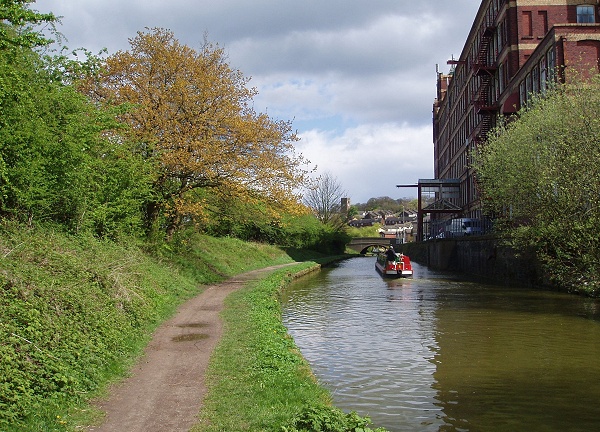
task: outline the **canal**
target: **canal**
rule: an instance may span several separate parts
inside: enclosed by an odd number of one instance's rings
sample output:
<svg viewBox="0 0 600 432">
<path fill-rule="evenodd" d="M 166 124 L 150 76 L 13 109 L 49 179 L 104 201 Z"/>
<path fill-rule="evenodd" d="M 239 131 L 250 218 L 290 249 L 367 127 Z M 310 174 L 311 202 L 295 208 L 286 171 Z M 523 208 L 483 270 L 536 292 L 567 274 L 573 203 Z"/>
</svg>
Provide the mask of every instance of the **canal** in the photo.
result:
<svg viewBox="0 0 600 432">
<path fill-rule="evenodd" d="M 347 412 L 352 411 L 371 418 L 375 426 L 384 427 L 392 432 L 421 431 L 529 431 L 591 431 L 600 428 L 600 301 L 571 295 L 517 287 L 496 286 L 464 281 L 457 275 L 435 272 L 413 262 L 414 278 L 385 280 L 374 270 L 374 257 L 361 257 L 344 261 L 294 282 L 283 294 L 283 321 L 320 382 L 331 391 L 335 405 Z"/>
</svg>

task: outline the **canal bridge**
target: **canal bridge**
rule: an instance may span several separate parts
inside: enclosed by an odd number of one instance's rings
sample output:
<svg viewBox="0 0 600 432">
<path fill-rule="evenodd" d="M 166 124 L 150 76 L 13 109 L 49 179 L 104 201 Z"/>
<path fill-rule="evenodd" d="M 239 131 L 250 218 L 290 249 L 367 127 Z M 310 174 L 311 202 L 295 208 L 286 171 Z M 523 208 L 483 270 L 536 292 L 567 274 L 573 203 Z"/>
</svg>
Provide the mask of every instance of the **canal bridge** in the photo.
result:
<svg viewBox="0 0 600 432">
<path fill-rule="evenodd" d="M 362 254 L 366 253 L 368 248 L 373 246 L 377 246 L 387 248 L 391 245 L 396 246 L 397 242 L 395 238 L 373 237 L 359 237 L 357 238 L 353 238 L 347 246 L 348 247 Z"/>
</svg>

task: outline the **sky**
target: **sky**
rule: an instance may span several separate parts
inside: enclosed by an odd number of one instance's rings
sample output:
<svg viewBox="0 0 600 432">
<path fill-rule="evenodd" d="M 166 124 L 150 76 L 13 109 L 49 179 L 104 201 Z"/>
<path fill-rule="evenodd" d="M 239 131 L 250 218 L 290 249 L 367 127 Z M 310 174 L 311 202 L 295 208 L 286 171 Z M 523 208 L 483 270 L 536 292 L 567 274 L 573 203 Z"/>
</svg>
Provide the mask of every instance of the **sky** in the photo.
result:
<svg viewBox="0 0 600 432">
<path fill-rule="evenodd" d="M 317 174 L 329 173 L 346 193 L 352 204 L 365 203 L 371 198 L 388 196 L 394 199 L 416 196 L 416 188 L 397 188 L 396 184 L 416 184 L 420 178 L 433 178 L 432 106 L 436 95 L 436 71 L 449 72 L 448 59 L 459 57 L 480 4 L 480 0 L 38 0 L 31 8 L 62 17 L 57 29 L 66 38 L 62 43 L 71 49 L 85 48 L 95 54 L 105 47 L 110 55 L 130 48 L 129 40 L 149 28 L 170 29 L 179 41 L 199 51 L 205 38 L 225 49 L 230 65 L 251 79 L 249 86 L 257 88 L 258 94 L 254 99 L 254 109 L 276 120 L 290 120 L 300 139 L 295 149 L 315 166 Z"/>
</svg>

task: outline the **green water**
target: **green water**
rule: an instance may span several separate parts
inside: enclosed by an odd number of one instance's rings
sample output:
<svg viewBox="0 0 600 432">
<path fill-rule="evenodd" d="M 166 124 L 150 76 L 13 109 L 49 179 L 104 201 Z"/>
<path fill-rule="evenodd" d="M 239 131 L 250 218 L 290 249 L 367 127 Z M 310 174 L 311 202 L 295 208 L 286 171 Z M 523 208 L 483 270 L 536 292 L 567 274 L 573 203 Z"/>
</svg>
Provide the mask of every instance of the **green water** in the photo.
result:
<svg viewBox="0 0 600 432">
<path fill-rule="evenodd" d="M 463 281 L 456 275 L 436 273 L 416 264 L 414 279 L 386 280 L 375 272 L 373 258 L 355 258 L 294 283 L 284 295 L 284 322 L 320 381 L 331 390 L 337 406 L 347 411 L 353 410 L 371 417 L 376 426 L 383 426 L 392 431 L 589 431 L 600 429 L 600 302 L 571 295 L 513 287 L 503 287 Z"/>
</svg>

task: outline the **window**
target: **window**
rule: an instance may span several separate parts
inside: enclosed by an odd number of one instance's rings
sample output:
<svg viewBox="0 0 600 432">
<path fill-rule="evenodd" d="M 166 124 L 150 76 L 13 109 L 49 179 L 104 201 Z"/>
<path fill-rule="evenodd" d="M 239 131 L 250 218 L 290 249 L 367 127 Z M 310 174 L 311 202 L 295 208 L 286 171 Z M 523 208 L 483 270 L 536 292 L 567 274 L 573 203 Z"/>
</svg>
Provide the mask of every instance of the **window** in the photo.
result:
<svg viewBox="0 0 600 432">
<path fill-rule="evenodd" d="M 554 48 L 551 48 L 547 53 L 546 57 L 547 61 L 548 81 L 552 82 L 555 81 L 556 69 L 556 60 Z"/>
<path fill-rule="evenodd" d="M 503 34 L 502 30 L 503 26 L 503 22 L 501 22 L 498 27 L 498 31 L 496 31 L 495 36 L 495 45 L 497 48 L 497 53 L 501 52 L 504 46 L 504 43 L 502 38 Z"/>
<path fill-rule="evenodd" d="M 577 6 L 577 23 L 595 23 L 594 6 L 588 5 Z"/>
<path fill-rule="evenodd" d="M 540 11 L 538 12 L 539 18 L 540 18 L 542 23 L 542 27 L 543 35 L 540 36 L 544 36 L 547 34 L 548 30 L 548 18 L 547 11 Z"/>
<path fill-rule="evenodd" d="M 523 11 L 522 16 L 523 36 L 526 37 L 532 37 L 533 35 L 533 21 L 532 12 L 530 11 Z"/>
<path fill-rule="evenodd" d="M 539 64 L 540 72 L 540 85 L 542 93 L 545 93 L 548 85 L 547 80 L 547 69 L 546 58 L 544 57 L 543 56 Z"/>
</svg>

